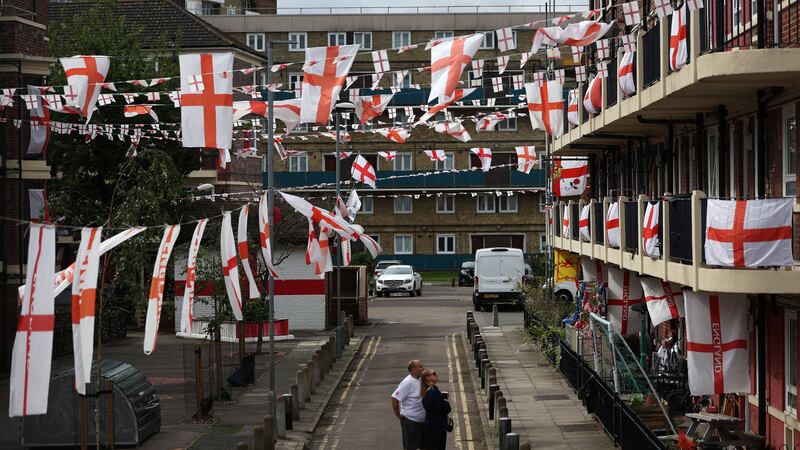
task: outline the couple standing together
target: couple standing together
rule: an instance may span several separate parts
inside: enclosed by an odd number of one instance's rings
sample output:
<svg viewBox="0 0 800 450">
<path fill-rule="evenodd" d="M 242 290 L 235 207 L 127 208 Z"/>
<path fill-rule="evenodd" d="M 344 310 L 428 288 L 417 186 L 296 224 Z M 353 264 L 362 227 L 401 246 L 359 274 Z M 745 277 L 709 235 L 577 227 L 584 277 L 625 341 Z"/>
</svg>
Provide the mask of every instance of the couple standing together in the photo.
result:
<svg viewBox="0 0 800 450">
<path fill-rule="evenodd" d="M 437 386 L 438 375 L 435 369 L 425 368 L 420 360 L 411 360 L 408 365 L 409 374 L 398 386 L 392 395 L 391 402 L 395 416 L 400 418 L 404 450 L 444 450 L 446 445 L 447 432 L 453 430 L 448 418 L 451 408 L 447 399 L 447 393 L 440 392 Z"/>
</svg>

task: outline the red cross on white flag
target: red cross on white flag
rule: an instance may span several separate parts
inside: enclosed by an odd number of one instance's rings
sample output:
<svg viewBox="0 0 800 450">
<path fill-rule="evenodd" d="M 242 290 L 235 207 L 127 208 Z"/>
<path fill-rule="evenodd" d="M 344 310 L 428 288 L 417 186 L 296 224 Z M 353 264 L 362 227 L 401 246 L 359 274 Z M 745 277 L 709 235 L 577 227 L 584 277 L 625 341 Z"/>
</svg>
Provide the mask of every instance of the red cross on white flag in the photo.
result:
<svg viewBox="0 0 800 450">
<path fill-rule="evenodd" d="M 360 45 L 348 45 L 344 46 L 314 47 L 306 48 L 305 60 L 321 60 L 321 62 L 305 69 L 303 75 L 302 90 L 301 123 L 310 123 L 327 124 L 336 100 L 338 99 L 342 86 L 355 58 Z"/>
<path fill-rule="evenodd" d="M 504 52 L 516 49 L 515 35 L 511 28 L 503 28 L 495 31 L 497 39 L 497 46 L 500 51 Z"/>
<path fill-rule="evenodd" d="M 779 198 L 777 199 L 725 200 L 709 199 L 707 204 L 706 223 L 705 260 L 707 264 L 729 267 L 789 267 L 793 266 L 792 243 L 792 198 Z"/>
<path fill-rule="evenodd" d="M 609 267 L 608 272 L 609 278 L 607 292 L 607 308 L 608 318 L 612 328 L 622 336 L 634 335 L 638 333 L 641 327 L 641 314 L 632 308 L 635 305 L 644 303 L 644 297 L 640 280 L 635 274 L 627 270 Z"/>
<path fill-rule="evenodd" d="M 728 393 L 749 393 L 751 388 L 750 383 L 750 367 L 747 340 L 747 322 L 749 302 L 744 294 L 730 294 L 700 293 L 685 291 L 686 322 L 686 344 L 689 388 L 692 395 L 722 395 Z"/>
<path fill-rule="evenodd" d="M 397 152 L 395 151 L 379 151 L 378 154 L 382 157 L 388 161 L 393 161 L 396 157 Z"/>
<path fill-rule="evenodd" d="M 375 90 L 379 88 L 379 85 L 384 73 L 377 73 L 379 74 L 374 74 L 370 75 L 371 79 L 371 89 Z"/>
<path fill-rule="evenodd" d="M 503 82 L 502 77 L 494 77 L 490 80 L 492 80 L 492 88 L 494 93 L 498 93 L 503 91 Z"/>
<path fill-rule="evenodd" d="M 561 58 L 561 53 L 559 48 L 557 47 L 550 47 L 552 48 L 548 48 L 546 54 L 547 54 L 547 58 L 553 60 L 560 60 Z"/>
<path fill-rule="evenodd" d="M 362 155 L 358 155 L 351 166 L 351 174 L 354 180 L 368 185 L 375 190 L 376 187 L 376 174 L 373 167 Z"/>
<path fill-rule="evenodd" d="M 624 96 L 631 96 L 636 92 L 634 70 L 635 53 L 631 52 L 626 52 L 620 60 L 617 76 L 619 87 Z"/>
<path fill-rule="evenodd" d="M 582 280 L 588 282 L 596 282 L 602 285 L 608 283 L 608 266 L 603 264 L 600 260 L 594 259 L 594 260 L 587 257 L 581 257 L 580 261 L 582 276 Z"/>
<path fill-rule="evenodd" d="M 484 64 L 483 60 L 473 60 L 471 63 L 472 70 L 472 74 L 474 79 L 478 79 L 482 77 L 483 72 Z"/>
<path fill-rule="evenodd" d="M 287 132 L 291 131 L 300 123 L 300 109 L 301 99 L 287 99 L 289 100 L 273 101 L 273 108 L 275 118 L 284 122 Z M 267 117 L 268 113 L 268 106 L 266 101 L 251 100 L 249 101 L 237 101 L 233 103 L 233 120 L 236 121 L 249 114 L 252 114 L 263 117 Z"/>
<path fill-rule="evenodd" d="M 624 35 L 620 37 L 620 42 L 625 52 L 631 52 L 631 53 L 636 51 L 636 37 L 633 35 Z"/>
<path fill-rule="evenodd" d="M 628 26 L 634 26 L 638 25 L 641 21 L 639 8 L 638 3 L 634 1 L 634 2 L 623 3 L 622 8 L 625 24 Z"/>
<path fill-rule="evenodd" d="M 533 52 L 522 52 L 520 58 L 520 63 L 519 68 L 522 69 L 533 54 Z"/>
<path fill-rule="evenodd" d="M 47 101 L 44 97 L 45 92 L 49 92 L 49 88 L 33 86 L 28 85 L 28 91 L 30 95 L 36 95 L 40 99 L 37 103 L 36 107 L 30 110 L 31 131 L 30 138 L 26 154 L 35 155 L 46 154 L 50 133 L 50 110 L 44 107 Z"/>
<path fill-rule="evenodd" d="M 172 250 L 180 232 L 180 225 L 168 225 L 165 230 L 157 254 L 157 258 L 154 265 L 148 299 L 148 305 L 145 324 L 144 345 L 144 353 L 148 355 L 155 351 L 161 314 L 163 295 L 167 266 Z"/>
<path fill-rule="evenodd" d="M 308 236 L 306 252 L 306 264 L 313 266 L 317 275 L 320 275 L 324 273 L 321 269 L 321 265 L 323 258 L 322 248 L 320 247 L 321 241 L 317 239 L 313 223 L 310 218 L 308 221 Z M 327 249 L 328 240 L 326 238 L 324 241 Z"/>
<path fill-rule="evenodd" d="M 529 83 L 525 84 L 526 93 L 531 123 L 534 129 L 540 129 L 545 131 L 552 136 L 557 137 L 563 134 L 563 110 L 562 85 L 557 81 L 544 81 L 540 83 Z"/>
<path fill-rule="evenodd" d="M 669 57 L 670 69 L 674 71 L 678 70 L 686 64 L 688 59 L 687 54 L 687 7 L 685 3 L 679 10 L 677 14 L 673 14 L 671 20 L 671 29 L 669 45 Z"/>
<path fill-rule="evenodd" d="M 593 115 L 598 114 L 602 109 L 602 79 L 600 76 L 596 76 L 590 81 L 584 97 L 583 105 L 586 111 Z"/>
<path fill-rule="evenodd" d="M 689 9 L 689 11 L 693 11 L 701 9 L 704 7 L 703 0 L 687 0 L 687 4 Z"/>
<path fill-rule="evenodd" d="M 457 121 L 451 121 L 445 120 L 445 121 L 436 123 L 434 127 L 435 132 L 446 134 L 462 142 L 467 142 L 471 141 L 471 137 L 461 122 Z"/>
<path fill-rule="evenodd" d="M 484 116 L 479 119 L 476 124 L 476 132 L 489 131 L 494 131 L 497 125 L 501 122 L 508 119 L 508 116 L 498 111 Z"/>
<path fill-rule="evenodd" d="M 47 413 L 52 357 L 54 321 L 54 290 L 56 245 L 55 228 L 44 224 L 30 224 L 29 239 L 25 290 L 21 299 L 20 315 L 12 352 L 10 380 L 9 417 L 15 417 Z"/>
<path fill-rule="evenodd" d="M 583 54 L 583 47 L 581 46 L 571 46 L 573 61 L 576 64 L 580 64 Z"/>
<path fill-rule="evenodd" d="M 78 108 L 81 115 L 86 118 L 86 124 L 90 121 L 92 115 L 96 108 L 96 101 L 110 66 L 110 58 L 105 56 L 76 56 L 67 58 L 60 58 L 67 80 L 67 84 L 74 89 L 67 98 L 67 104 Z"/>
<path fill-rule="evenodd" d="M 445 161 L 447 158 L 447 156 L 444 150 L 424 150 L 425 153 L 431 161 L 437 162 L 441 161 Z"/>
<path fill-rule="evenodd" d="M 580 196 L 586 188 L 586 180 L 588 173 L 588 161 L 585 159 L 576 159 L 566 160 L 558 158 L 554 160 L 553 179 L 553 194 L 557 197 Z"/>
<path fill-rule="evenodd" d="M 481 164 L 481 170 L 484 172 L 488 172 L 491 168 L 492 157 L 492 153 L 491 149 L 487 148 L 473 148 L 469 150 L 477 156 Z"/>
<path fill-rule="evenodd" d="M 501 75 L 505 72 L 509 61 L 510 56 L 501 56 L 496 59 L 496 62 L 498 70 L 498 74 Z"/>
<path fill-rule="evenodd" d="M 577 82 L 586 82 L 587 80 L 586 66 L 578 66 L 574 68 L 575 72 L 575 76 Z"/>
<path fill-rule="evenodd" d="M 557 69 L 552 73 L 554 73 L 554 77 L 556 81 L 563 86 L 563 85 L 565 81 L 565 69 Z"/>
<path fill-rule="evenodd" d="M 392 128 L 388 128 L 378 129 L 376 131 L 383 136 L 395 142 L 400 144 L 404 144 L 406 139 L 410 136 L 410 131 L 404 128 L 390 127 Z"/>
<path fill-rule="evenodd" d="M 569 97 L 567 113 L 567 119 L 570 124 L 574 126 L 579 126 L 578 93 L 577 89 L 571 89 L 569 92 Z"/>
<path fill-rule="evenodd" d="M 454 97 L 462 71 L 471 63 L 473 57 L 484 40 L 484 34 L 476 34 L 468 36 L 451 39 L 433 47 L 431 51 L 431 90 L 428 98 L 428 102 L 438 99 Z"/>
<path fill-rule="evenodd" d="M 453 96 L 445 99 L 440 99 L 440 102 L 436 105 L 428 109 L 414 124 L 415 127 L 425 122 L 452 104 L 472 94 L 475 90 L 475 88 L 470 88 L 468 89 L 457 89 L 453 92 Z"/>
<path fill-rule="evenodd" d="M 595 43 L 597 50 L 597 59 L 608 59 L 610 55 L 610 39 L 600 39 Z"/>
<path fill-rule="evenodd" d="M 522 74 L 515 74 L 517 75 L 512 75 L 512 82 L 513 90 L 520 90 L 524 89 L 524 75 Z"/>
<path fill-rule="evenodd" d="M 655 258 L 660 257 L 660 244 L 658 235 L 659 229 L 659 220 L 660 202 L 656 202 L 652 203 L 648 202 L 645 212 L 643 226 L 641 234 L 642 236 L 642 250 L 644 255 Z"/>
<path fill-rule="evenodd" d="M 374 51 L 371 54 L 374 66 L 375 72 L 378 73 L 389 72 L 390 68 L 387 52 L 386 50 L 380 50 Z"/>
<path fill-rule="evenodd" d="M 79 275 L 72 284 L 72 321 L 75 374 L 75 386 L 77 393 L 86 394 L 86 384 L 90 382 L 94 343 L 94 332 L 97 276 L 99 269 L 99 259 L 101 254 L 100 241 L 103 228 L 82 228 L 81 233 L 81 240 L 76 258 L 75 268 L 72 276 Z"/>
<path fill-rule="evenodd" d="M 380 116 L 383 112 L 393 97 L 393 94 L 384 95 L 377 94 L 369 96 L 360 96 L 355 103 L 355 113 L 359 118 L 361 124 L 365 124 L 369 121 Z"/>
<path fill-rule="evenodd" d="M 232 228 L 231 216 L 231 212 L 223 212 L 220 242 L 220 250 L 222 270 L 226 291 L 234 316 L 237 321 L 243 320 L 242 305 L 242 295 L 239 278 L 237 254 L 237 250 Z"/>
<path fill-rule="evenodd" d="M 684 300 L 683 292 L 678 285 L 673 284 L 654 277 L 642 277 L 641 281 L 646 303 L 653 327 L 657 326 L 661 323 L 681 317 L 685 317 Z"/>
<path fill-rule="evenodd" d="M 654 8 L 658 17 L 663 18 L 672 14 L 673 10 L 671 0 L 653 0 Z"/>
<path fill-rule="evenodd" d="M 180 54 L 181 92 L 181 133 L 184 147 L 197 147 L 223 149 L 231 149 L 233 124 L 232 108 L 233 104 L 232 81 L 233 53 Z M 202 91 L 193 91 L 190 85 L 193 76 L 202 77 Z"/>
<path fill-rule="evenodd" d="M 381 246 L 373 239 L 369 236 L 365 234 L 362 226 L 356 224 L 352 224 L 353 228 L 359 232 L 359 239 L 374 258 L 376 258 L 382 251 Z"/>
<path fill-rule="evenodd" d="M 354 239 L 358 238 L 358 232 L 351 227 L 351 225 L 341 218 L 335 216 L 329 212 L 318 208 L 314 206 L 305 199 L 289 194 L 280 191 L 279 193 L 283 199 L 298 212 L 310 219 L 321 227 L 327 228 L 337 232 L 340 236 L 344 236 L 350 239 Z"/>
<path fill-rule="evenodd" d="M 535 150 L 535 146 L 519 146 L 515 147 L 517 158 L 517 170 L 526 174 L 528 174 L 539 161 Z"/>
<path fill-rule="evenodd" d="M 583 206 L 580 212 L 578 225 L 579 227 L 579 235 L 581 239 L 586 242 L 591 242 L 590 227 L 590 216 L 591 204 L 587 204 Z"/>
<path fill-rule="evenodd" d="M 268 194 L 264 192 L 259 201 L 259 241 L 263 259 L 273 278 L 280 278 L 272 260 L 271 239 L 271 235 L 268 217 L 269 211 Z"/>
<path fill-rule="evenodd" d="M 609 206 L 606 216 L 605 222 L 606 240 L 609 246 L 617 248 L 620 246 L 620 234 L 619 211 L 619 202 L 612 202 Z"/>
<path fill-rule="evenodd" d="M 238 255 L 243 267 L 247 279 L 249 284 L 249 299 L 255 299 L 260 298 L 258 286 L 254 277 L 250 263 L 247 230 L 250 203 L 245 203 L 240 210 L 237 226 L 237 243 Z"/>
<path fill-rule="evenodd" d="M 195 227 L 190 244 L 187 260 L 186 271 L 186 279 L 181 309 L 180 332 L 186 335 L 191 334 L 194 315 L 195 286 L 196 282 L 196 263 L 200 245 L 202 238 L 208 219 L 200 219 Z"/>
<path fill-rule="evenodd" d="M 561 234 L 561 236 L 566 237 L 571 237 L 570 226 L 570 208 L 564 207 L 562 211 Z"/>
<path fill-rule="evenodd" d="M 542 44 L 576 46 L 585 46 L 591 44 L 604 35 L 609 31 L 611 24 L 593 21 L 582 21 L 582 22 L 570 24 L 564 29 L 557 26 L 537 29 L 534 35 L 531 51 L 535 53 L 539 50 Z"/>
</svg>

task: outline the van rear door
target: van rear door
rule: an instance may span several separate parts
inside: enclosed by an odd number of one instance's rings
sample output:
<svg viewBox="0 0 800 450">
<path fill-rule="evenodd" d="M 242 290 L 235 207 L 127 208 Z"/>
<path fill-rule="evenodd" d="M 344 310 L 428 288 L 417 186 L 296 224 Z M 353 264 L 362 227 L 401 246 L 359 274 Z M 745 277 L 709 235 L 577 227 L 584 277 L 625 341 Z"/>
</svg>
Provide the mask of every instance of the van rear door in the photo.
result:
<svg viewBox="0 0 800 450">
<path fill-rule="evenodd" d="M 478 292 L 483 293 L 500 293 L 519 292 L 519 286 L 521 282 L 524 271 L 523 259 L 519 253 L 504 251 L 491 251 L 479 256 L 476 261 L 476 275 L 479 279 Z"/>
</svg>

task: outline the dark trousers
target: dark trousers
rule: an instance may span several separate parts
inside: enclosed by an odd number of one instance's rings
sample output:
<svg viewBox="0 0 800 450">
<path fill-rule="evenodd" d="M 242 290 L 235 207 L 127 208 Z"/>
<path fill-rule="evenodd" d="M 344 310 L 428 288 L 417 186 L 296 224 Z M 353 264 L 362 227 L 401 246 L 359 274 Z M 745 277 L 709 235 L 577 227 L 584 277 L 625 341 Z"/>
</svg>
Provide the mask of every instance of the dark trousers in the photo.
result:
<svg viewBox="0 0 800 450">
<path fill-rule="evenodd" d="M 447 431 L 434 431 L 426 428 L 424 431 L 423 445 L 426 450 L 445 450 L 447 437 Z"/>
<path fill-rule="evenodd" d="M 404 450 L 417 450 L 423 447 L 423 429 L 424 423 L 420 422 L 415 422 L 404 417 L 401 420 L 401 426 Z"/>
</svg>

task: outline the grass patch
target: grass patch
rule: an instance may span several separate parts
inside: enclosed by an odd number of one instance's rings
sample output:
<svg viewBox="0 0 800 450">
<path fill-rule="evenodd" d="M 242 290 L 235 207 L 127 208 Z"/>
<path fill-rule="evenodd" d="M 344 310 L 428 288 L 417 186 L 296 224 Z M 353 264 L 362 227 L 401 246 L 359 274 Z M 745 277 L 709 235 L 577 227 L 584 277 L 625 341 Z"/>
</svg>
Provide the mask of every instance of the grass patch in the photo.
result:
<svg viewBox="0 0 800 450">
<path fill-rule="evenodd" d="M 422 276 L 423 282 L 448 282 L 453 279 L 457 279 L 458 275 L 458 271 L 419 271 L 420 275 Z"/>
</svg>

